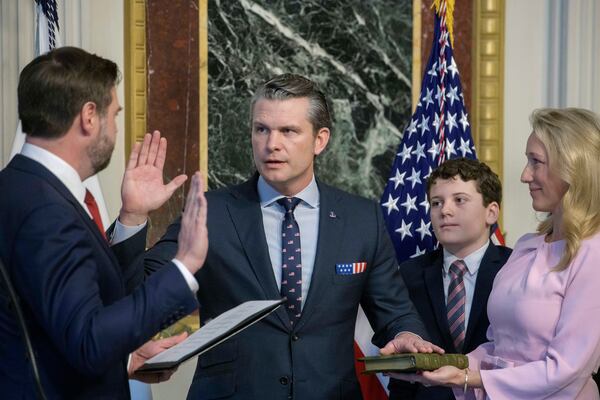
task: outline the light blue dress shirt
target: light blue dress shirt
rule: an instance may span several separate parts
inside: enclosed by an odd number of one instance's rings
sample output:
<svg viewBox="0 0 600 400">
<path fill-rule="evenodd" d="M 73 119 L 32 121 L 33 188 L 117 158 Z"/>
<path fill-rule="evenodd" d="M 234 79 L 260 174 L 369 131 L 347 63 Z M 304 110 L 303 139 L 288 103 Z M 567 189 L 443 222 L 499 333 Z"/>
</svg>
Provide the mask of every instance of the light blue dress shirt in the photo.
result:
<svg viewBox="0 0 600 400">
<path fill-rule="evenodd" d="M 301 246 L 302 272 L 302 308 L 304 306 L 310 285 L 314 268 L 319 226 L 319 210 L 320 194 L 314 176 L 308 186 L 294 196 L 302 200 L 295 209 L 294 216 L 299 226 Z M 259 196 L 265 234 L 274 275 L 279 290 L 281 290 L 282 259 L 282 225 L 285 209 L 275 201 L 284 197 L 273 188 L 260 176 L 258 180 L 257 188 Z"/>
</svg>

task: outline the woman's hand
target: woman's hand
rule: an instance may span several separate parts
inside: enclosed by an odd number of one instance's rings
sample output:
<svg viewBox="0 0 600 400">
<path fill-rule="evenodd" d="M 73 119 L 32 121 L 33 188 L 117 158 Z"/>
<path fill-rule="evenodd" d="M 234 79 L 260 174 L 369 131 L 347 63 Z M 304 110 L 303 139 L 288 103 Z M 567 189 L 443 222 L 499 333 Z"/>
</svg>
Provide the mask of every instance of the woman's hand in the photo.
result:
<svg viewBox="0 0 600 400">
<path fill-rule="evenodd" d="M 418 382 L 426 386 L 444 386 L 465 388 L 465 375 L 468 373 L 467 383 L 470 388 L 482 386 L 479 371 L 471 371 L 467 369 L 463 370 L 452 366 L 445 366 L 433 371 L 424 371 L 412 374 L 400 373 L 389 373 L 389 376 L 396 379 L 412 382 Z"/>
</svg>

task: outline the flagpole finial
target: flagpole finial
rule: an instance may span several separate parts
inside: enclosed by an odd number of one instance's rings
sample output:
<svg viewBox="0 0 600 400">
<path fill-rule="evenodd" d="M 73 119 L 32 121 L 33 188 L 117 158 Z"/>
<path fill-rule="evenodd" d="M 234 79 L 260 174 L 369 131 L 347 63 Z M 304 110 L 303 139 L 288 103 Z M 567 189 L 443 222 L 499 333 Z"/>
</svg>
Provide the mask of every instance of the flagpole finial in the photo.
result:
<svg viewBox="0 0 600 400">
<path fill-rule="evenodd" d="M 450 41 L 451 45 L 454 46 L 453 35 L 453 16 L 455 5 L 455 0 L 433 0 L 432 8 L 435 8 L 435 12 L 440 18 L 441 24 L 445 24 L 447 32 L 449 33 Z"/>
</svg>

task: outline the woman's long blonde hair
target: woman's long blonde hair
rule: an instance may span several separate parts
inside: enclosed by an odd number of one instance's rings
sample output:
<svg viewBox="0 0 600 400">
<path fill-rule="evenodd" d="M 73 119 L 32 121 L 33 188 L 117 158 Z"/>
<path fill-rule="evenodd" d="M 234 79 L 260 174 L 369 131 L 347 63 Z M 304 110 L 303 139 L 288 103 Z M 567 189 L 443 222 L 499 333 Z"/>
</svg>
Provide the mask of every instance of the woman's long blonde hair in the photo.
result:
<svg viewBox="0 0 600 400">
<path fill-rule="evenodd" d="M 566 269 L 578 252 L 582 240 L 593 235 L 600 230 L 600 117 L 589 110 L 574 108 L 557 109 L 545 108 L 536 110 L 530 115 L 530 121 L 535 134 L 545 146 L 548 153 L 549 168 L 568 184 L 569 188 L 561 200 L 562 208 L 561 232 L 566 243 L 565 251 L 554 270 L 559 271 Z M 551 215 L 538 226 L 538 233 L 546 235 L 552 232 L 554 216 Z"/>
</svg>

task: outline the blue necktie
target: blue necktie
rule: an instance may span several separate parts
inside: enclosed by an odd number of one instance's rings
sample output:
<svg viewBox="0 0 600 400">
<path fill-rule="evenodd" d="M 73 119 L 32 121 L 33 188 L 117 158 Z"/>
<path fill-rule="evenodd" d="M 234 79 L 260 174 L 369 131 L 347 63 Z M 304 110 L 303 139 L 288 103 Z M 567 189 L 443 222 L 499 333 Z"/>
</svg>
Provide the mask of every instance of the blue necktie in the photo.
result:
<svg viewBox="0 0 600 400">
<path fill-rule="evenodd" d="M 466 271 L 466 266 L 462 260 L 457 260 L 450 265 L 449 271 L 451 279 L 448 291 L 447 308 L 447 315 L 450 332 L 454 342 L 455 348 L 458 352 L 462 352 L 465 338 L 465 302 L 466 292 L 463 279 L 463 276 Z"/>
<path fill-rule="evenodd" d="M 294 217 L 294 211 L 301 199 L 293 197 L 294 198 L 282 198 L 276 201 L 285 208 L 285 213 L 282 225 L 282 268 L 281 295 L 287 298 L 286 309 L 290 318 L 291 326 L 295 326 L 301 315 L 302 289 L 301 241 L 300 243 L 300 232 L 298 224 Z"/>
</svg>

